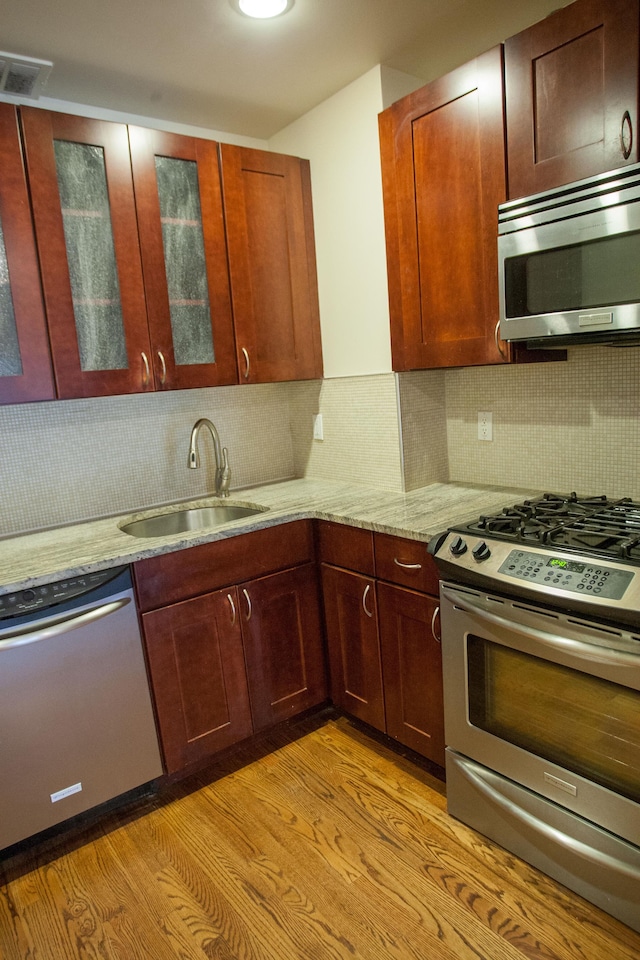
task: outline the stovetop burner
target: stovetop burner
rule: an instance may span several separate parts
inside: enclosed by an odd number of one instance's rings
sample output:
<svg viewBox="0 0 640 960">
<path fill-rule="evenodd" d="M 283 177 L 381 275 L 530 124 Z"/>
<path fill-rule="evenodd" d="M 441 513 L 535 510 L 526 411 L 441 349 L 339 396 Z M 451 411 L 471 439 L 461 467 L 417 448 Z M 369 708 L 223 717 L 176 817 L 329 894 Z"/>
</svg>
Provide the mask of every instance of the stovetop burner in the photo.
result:
<svg viewBox="0 0 640 960">
<path fill-rule="evenodd" d="M 498 514 L 486 516 L 455 530 L 484 537 L 524 544 L 539 544 L 597 556 L 620 558 L 640 564 L 640 505 L 629 498 L 613 500 L 603 496 L 581 497 L 574 493 L 563 495 L 547 493 L 539 497 L 505 508 Z"/>
</svg>

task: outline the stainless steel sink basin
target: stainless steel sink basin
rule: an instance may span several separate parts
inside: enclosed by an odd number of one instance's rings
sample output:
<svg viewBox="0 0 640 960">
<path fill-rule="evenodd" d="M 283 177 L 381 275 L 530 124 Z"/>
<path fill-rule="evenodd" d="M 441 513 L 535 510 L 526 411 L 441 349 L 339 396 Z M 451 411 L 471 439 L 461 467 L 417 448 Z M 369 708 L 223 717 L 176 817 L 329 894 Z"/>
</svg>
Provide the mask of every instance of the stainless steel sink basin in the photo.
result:
<svg viewBox="0 0 640 960">
<path fill-rule="evenodd" d="M 132 536 L 147 538 L 164 536 L 220 526 L 234 520 L 251 516 L 264 512 L 264 508 L 220 503 L 206 507 L 194 507 L 182 509 L 173 512 L 133 521 L 121 527 L 122 531 Z"/>
</svg>

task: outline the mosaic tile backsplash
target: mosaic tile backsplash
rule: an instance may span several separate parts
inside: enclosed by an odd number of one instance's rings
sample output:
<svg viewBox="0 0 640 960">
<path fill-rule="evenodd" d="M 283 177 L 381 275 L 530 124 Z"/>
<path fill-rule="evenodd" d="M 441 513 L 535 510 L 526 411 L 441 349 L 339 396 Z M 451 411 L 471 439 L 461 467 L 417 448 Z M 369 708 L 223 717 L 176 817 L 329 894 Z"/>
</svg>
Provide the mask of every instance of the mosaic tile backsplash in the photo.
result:
<svg viewBox="0 0 640 960">
<path fill-rule="evenodd" d="M 191 426 L 201 415 L 213 419 L 228 450 L 233 473 L 232 490 L 301 476 L 348 481 L 400 492 L 447 481 L 627 496 L 640 500 L 640 348 L 577 347 L 569 351 L 569 362 L 376 375 L 297 383 L 227 387 L 157 394 L 0 407 L 0 535 L 9 535 L 205 495 L 212 490 L 213 474 L 210 439 L 202 435 L 203 468 L 188 471 L 186 461 Z M 480 410 L 493 413 L 493 442 L 477 440 L 477 415 Z M 324 441 L 312 440 L 312 417 L 319 412 L 323 414 Z"/>
</svg>

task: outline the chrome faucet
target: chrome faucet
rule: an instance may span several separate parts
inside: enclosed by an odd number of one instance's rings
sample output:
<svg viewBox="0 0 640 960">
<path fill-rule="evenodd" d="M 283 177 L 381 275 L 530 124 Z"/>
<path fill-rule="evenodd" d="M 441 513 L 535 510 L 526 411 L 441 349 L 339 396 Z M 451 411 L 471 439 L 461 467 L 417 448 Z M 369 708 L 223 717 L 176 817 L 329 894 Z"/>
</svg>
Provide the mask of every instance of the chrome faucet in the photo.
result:
<svg viewBox="0 0 640 960">
<path fill-rule="evenodd" d="M 231 477 L 231 471 L 228 460 L 228 451 L 226 447 L 221 448 L 218 432 L 214 424 L 208 418 L 201 418 L 194 424 L 191 434 L 188 459 L 188 468 L 193 469 L 200 467 L 200 460 L 197 445 L 198 438 L 201 428 L 206 427 L 210 432 L 213 442 L 216 467 L 215 478 L 215 496 L 228 497 Z"/>
</svg>

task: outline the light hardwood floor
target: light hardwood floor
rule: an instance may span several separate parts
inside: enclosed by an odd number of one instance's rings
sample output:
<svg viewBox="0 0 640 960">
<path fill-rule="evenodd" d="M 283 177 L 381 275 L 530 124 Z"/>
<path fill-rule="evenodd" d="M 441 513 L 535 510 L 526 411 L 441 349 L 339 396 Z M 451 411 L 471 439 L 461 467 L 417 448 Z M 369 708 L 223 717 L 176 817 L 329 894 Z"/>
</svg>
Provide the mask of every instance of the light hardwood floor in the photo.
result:
<svg viewBox="0 0 640 960">
<path fill-rule="evenodd" d="M 254 746 L 190 781 L 170 787 L 161 796 L 118 813 L 77 833 L 39 845 L 0 865 L 0 958 L 6 960 L 318 960 L 639 960 L 640 936 L 447 815 L 443 785 L 426 771 L 367 736 L 344 718 L 322 719 L 272 734 L 259 753 Z"/>
</svg>

